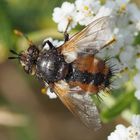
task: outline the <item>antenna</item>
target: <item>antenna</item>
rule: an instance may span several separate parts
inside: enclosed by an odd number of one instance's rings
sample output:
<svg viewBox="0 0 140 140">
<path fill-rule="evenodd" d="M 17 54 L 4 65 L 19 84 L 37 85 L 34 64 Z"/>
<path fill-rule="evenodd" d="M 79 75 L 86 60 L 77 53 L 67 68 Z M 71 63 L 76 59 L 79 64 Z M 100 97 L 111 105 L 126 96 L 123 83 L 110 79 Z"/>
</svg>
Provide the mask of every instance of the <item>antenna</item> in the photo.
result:
<svg viewBox="0 0 140 140">
<path fill-rule="evenodd" d="M 16 52 L 14 50 L 10 50 L 11 53 L 15 55 L 15 56 L 8 57 L 8 59 L 19 59 L 20 57 L 20 55 Z"/>
<path fill-rule="evenodd" d="M 8 57 L 8 59 L 19 59 L 19 57 Z"/>
<path fill-rule="evenodd" d="M 20 55 L 18 53 L 13 50 L 10 50 L 11 53 L 16 55 Z"/>
<path fill-rule="evenodd" d="M 16 29 L 15 28 L 14 32 L 17 36 L 21 36 L 25 38 L 28 42 L 31 47 L 33 44 L 33 42 L 29 39 L 27 35 L 20 31 Z"/>
</svg>

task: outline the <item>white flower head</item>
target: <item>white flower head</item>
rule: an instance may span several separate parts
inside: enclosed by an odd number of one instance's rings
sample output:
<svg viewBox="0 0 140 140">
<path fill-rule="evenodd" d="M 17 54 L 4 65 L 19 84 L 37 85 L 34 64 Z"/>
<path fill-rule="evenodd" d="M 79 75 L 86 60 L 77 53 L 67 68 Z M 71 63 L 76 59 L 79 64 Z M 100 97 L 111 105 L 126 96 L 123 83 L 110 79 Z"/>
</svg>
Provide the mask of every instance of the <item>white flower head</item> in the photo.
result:
<svg viewBox="0 0 140 140">
<path fill-rule="evenodd" d="M 76 18 L 80 25 L 86 25 L 90 23 L 93 19 L 93 18 L 97 13 L 100 7 L 100 1 L 90 0 L 82 1 L 84 0 L 76 0 L 75 3 L 76 7 L 78 12 Z"/>
<path fill-rule="evenodd" d="M 129 79 L 129 75 L 128 72 L 124 72 L 120 74 L 122 75 L 116 79 L 115 79 L 114 83 L 115 83 L 116 88 L 119 88 L 123 86 L 125 82 L 126 84 L 127 80 L 128 82 L 130 78 Z"/>
<path fill-rule="evenodd" d="M 127 6 L 127 4 L 131 1 L 129 0 L 115 0 L 115 2 L 118 6 L 123 8 L 123 6 Z"/>
<path fill-rule="evenodd" d="M 132 126 L 137 128 L 140 129 L 140 115 L 133 115 L 132 118 Z"/>
<path fill-rule="evenodd" d="M 135 93 L 135 97 L 139 100 L 140 100 L 140 72 L 136 74 L 133 79 L 133 83 L 136 89 Z"/>
<path fill-rule="evenodd" d="M 105 4 L 105 6 L 111 9 L 112 9 L 112 14 L 119 14 L 117 13 L 121 14 L 125 12 L 127 8 L 127 6 L 130 0 L 113 0 L 115 1 L 111 0 L 107 0 Z"/>
<path fill-rule="evenodd" d="M 96 13 L 96 18 L 99 18 L 105 16 L 111 16 L 112 10 L 112 9 L 108 7 L 103 6 L 101 7 L 100 8 L 97 14 Z"/>
<path fill-rule="evenodd" d="M 115 131 L 110 134 L 110 136 L 108 136 L 108 140 L 127 140 L 126 137 L 126 132 L 127 130 L 125 126 L 120 124 L 121 125 L 117 125 Z"/>
<path fill-rule="evenodd" d="M 126 82 L 129 80 L 131 80 L 131 76 L 130 71 L 134 66 L 138 71 L 140 70 L 140 60 L 137 56 L 138 50 L 140 53 L 140 50 L 134 43 L 136 35 L 140 29 L 140 11 L 136 4 L 130 3 L 130 0 L 105 0 L 103 4 L 99 3 L 102 1 L 98 0 L 75 0 L 75 2 L 74 3 L 64 2 L 60 8 L 55 8 L 54 11 L 53 15 L 53 19 L 57 24 L 58 22 L 58 30 L 61 31 L 65 31 L 67 25 L 69 21 L 71 21 L 68 30 L 69 30 L 75 27 L 78 22 L 81 25 L 87 25 L 94 20 L 98 18 L 100 18 L 104 16 L 108 16 L 109 17 L 112 24 L 110 24 L 109 28 L 111 28 L 116 40 L 114 44 L 111 46 L 107 48 L 100 51 L 101 52 L 96 55 L 101 58 L 105 58 L 109 56 L 116 58 L 117 62 L 118 69 L 121 71 L 125 71 L 120 74 L 120 78 L 119 78 L 115 80 L 119 88 L 120 87 Z M 140 72 L 139 72 L 133 77 L 134 86 L 136 87 L 136 91 L 135 95 L 139 100 L 140 82 Z M 70 63 L 73 61 L 77 58 L 77 54 L 75 53 L 70 53 L 66 52 L 65 51 L 64 56 L 66 55 L 68 59 L 66 63 Z M 107 34 L 103 34 L 103 41 L 107 36 Z M 123 70 L 127 67 L 127 71 Z M 58 44 L 58 42 L 55 43 Z M 59 45 L 54 45 L 57 46 Z"/>
<path fill-rule="evenodd" d="M 139 101 L 140 99 L 140 90 L 136 90 L 135 95 L 135 96 Z"/>
<path fill-rule="evenodd" d="M 136 89 L 140 90 L 140 73 L 138 73 L 134 76 L 133 81 L 134 85 L 136 88 Z"/>
<path fill-rule="evenodd" d="M 68 31 L 75 27 L 77 23 L 75 19 L 76 15 L 76 9 L 74 4 L 68 2 L 64 2 L 61 7 L 61 8 L 58 7 L 54 9 L 53 18 L 53 19 L 57 24 L 58 22 L 58 29 L 60 32 L 64 32 L 67 27 L 68 23 L 70 22 L 68 29 Z"/>
<path fill-rule="evenodd" d="M 137 58 L 136 61 L 136 67 L 139 71 L 140 69 L 140 58 Z"/>
<path fill-rule="evenodd" d="M 140 19 L 140 11 L 136 4 L 132 3 L 131 2 L 128 6 L 128 11 L 127 11 L 129 15 L 130 20 L 135 23 L 139 23 L 138 22 Z"/>
<path fill-rule="evenodd" d="M 131 123 L 132 125 L 127 128 L 127 139 L 130 140 L 140 140 L 140 115 L 134 115 L 133 114 Z"/>
<path fill-rule="evenodd" d="M 126 46 L 128 47 L 124 48 L 123 52 L 122 50 L 119 56 L 121 63 L 126 67 L 130 67 L 134 66 L 135 60 L 135 50 L 133 46 Z"/>
<path fill-rule="evenodd" d="M 126 140 L 140 140 L 140 129 L 139 129 L 135 127 L 131 126 L 127 128 L 127 136 Z"/>
<path fill-rule="evenodd" d="M 128 127 L 124 127 L 126 126 L 120 124 L 116 126 L 116 127 L 115 131 L 110 134 L 110 136 L 108 136 L 108 140 L 140 140 L 140 115 L 133 115 L 131 125 L 132 123 L 132 125 Z"/>
<path fill-rule="evenodd" d="M 136 24 L 136 28 L 140 31 L 140 19 Z"/>
</svg>

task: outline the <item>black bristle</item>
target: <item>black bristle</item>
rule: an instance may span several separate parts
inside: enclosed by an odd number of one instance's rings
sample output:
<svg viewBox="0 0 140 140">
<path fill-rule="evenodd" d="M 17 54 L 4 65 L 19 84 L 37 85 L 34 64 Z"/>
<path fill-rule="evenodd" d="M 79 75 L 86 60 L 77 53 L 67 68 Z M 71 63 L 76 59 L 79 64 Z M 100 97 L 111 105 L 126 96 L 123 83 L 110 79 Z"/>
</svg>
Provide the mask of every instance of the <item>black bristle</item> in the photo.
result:
<svg viewBox="0 0 140 140">
<path fill-rule="evenodd" d="M 99 94 L 96 94 L 96 96 L 98 100 L 100 103 L 104 101 L 103 100 Z"/>
<path fill-rule="evenodd" d="M 109 90 L 110 90 L 114 87 L 111 85 L 113 85 L 116 78 L 114 78 L 118 76 L 116 75 L 119 71 L 119 68 L 117 68 L 117 64 L 111 62 L 110 60 L 115 57 L 107 57 L 104 61 L 107 66 L 109 69 L 109 70 L 104 80 L 104 83 L 105 89 L 102 90 L 109 92 Z"/>
<path fill-rule="evenodd" d="M 110 59 L 114 58 L 110 56 L 111 57 L 106 57 L 104 60 L 105 63 L 107 63 L 111 60 Z"/>
</svg>

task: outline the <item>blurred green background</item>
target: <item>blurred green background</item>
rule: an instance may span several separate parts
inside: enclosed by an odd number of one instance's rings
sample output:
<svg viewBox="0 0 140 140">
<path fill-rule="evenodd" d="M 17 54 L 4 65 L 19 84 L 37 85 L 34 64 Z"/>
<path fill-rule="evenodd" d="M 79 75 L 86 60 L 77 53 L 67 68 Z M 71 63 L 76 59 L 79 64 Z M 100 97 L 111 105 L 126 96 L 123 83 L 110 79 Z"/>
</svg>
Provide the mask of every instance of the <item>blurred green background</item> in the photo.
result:
<svg viewBox="0 0 140 140">
<path fill-rule="evenodd" d="M 76 119 L 73 116 L 64 106 L 58 99 L 54 100 L 50 100 L 46 95 L 41 94 L 40 90 L 43 85 L 41 82 L 25 73 L 24 72 L 18 62 L 14 61 L 7 60 L 7 58 L 10 54 L 9 53 L 9 49 L 13 49 L 19 51 L 23 50 L 28 47 L 26 40 L 13 34 L 13 29 L 18 29 L 22 31 L 27 34 L 34 42 L 38 44 L 43 41 L 44 38 L 49 37 L 57 38 L 62 38 L 62 34 L 57 32 L 57 26 L 52 20 L 52 13 L 54 8 L 61 5 L 63 2 L 63 0 L 34 0 L 36 1 L 26 0 L 23 1 L 19 0 L 0 0 L 0 140 L 66 140 L 85 140 L 102 139 L 106 139 L 106 136 L 113 130 L 115 125 L 119 123 L 127 124 L 119 115 L 122 111 L 127 108 L 131 108 L 135 113 L 139 112 L 139 102 L 134 101 L 133 90 L 130 89 L 128 93 L 124 95 L 124 91 L 123 89 L 115 91 L 112 95 L 105 97 L 106 103 L 107 101 L 110 106 L 116 97 L 117 101 L 111 108 L 106 107 L 101 114 L 102 120 L 106 122 L 110 121 L 104 125 L 102 129 L 97 132 L 90 131 L 86 128 Z M 140 0 L 136 0 L 137 4 L 139 4 Z M 130 102 L 134 103 L 130 107 Z M 99 105 L 101 109 L 104 104 L 103 105 Z M 117 119 L 113 120 L 117 115 Z M 73 2 L 74 0 L 68 1 Z"/>
</svg>

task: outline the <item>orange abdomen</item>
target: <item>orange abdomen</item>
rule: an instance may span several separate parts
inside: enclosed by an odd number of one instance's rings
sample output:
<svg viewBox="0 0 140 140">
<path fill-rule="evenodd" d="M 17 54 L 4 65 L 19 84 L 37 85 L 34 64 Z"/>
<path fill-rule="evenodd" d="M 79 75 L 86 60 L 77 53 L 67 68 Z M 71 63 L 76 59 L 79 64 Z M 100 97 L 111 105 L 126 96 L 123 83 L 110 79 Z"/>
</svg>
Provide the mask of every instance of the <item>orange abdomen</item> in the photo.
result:
<svg viewBox="0 0 140 140">
<path fill-rule="evenodd" d="M 102 60 L 97 58 L 92 55 L 80 55 L 72 64 L 72 71 L 68 79 L 70 86 L 74 87 L 78 86 L 83 90 L 87 92 L 95 94 L 99 92 L 100 90 L 104 90 L 105 88 L 109 87 L 110 83 L 110 79 L 112 76 L 112 74 L 110 68 L 106 65 L 105 61 Z"/>
</svg>

